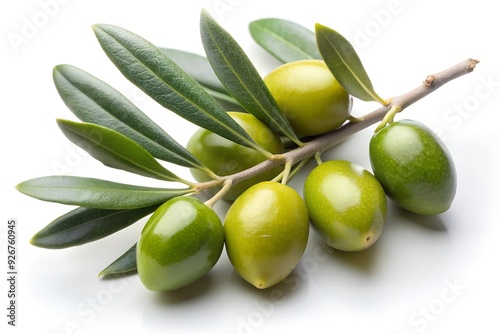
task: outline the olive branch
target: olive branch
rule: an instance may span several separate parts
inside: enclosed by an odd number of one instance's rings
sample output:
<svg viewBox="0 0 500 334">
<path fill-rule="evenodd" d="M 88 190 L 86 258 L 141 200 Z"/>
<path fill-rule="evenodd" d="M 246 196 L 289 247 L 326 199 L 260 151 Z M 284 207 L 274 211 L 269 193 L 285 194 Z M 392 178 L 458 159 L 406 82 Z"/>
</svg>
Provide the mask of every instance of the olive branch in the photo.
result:
<svg viewBox="0 0 500 334">
<path fill-rule="evenodd" d="M 85 150 L 104 165 L 177 185 L 169 188 L 144 187 L 91 178 L 70 176 L 50 176 L 31 179 L 18 184 L 17 189 L 26 195 L 39 199 L 78 207 L 53 221 L 32 237 L 31 244 L 47 248 L 62 248 L 76 246 L 97 240 L 123 229 L 155 211 L 161 204 L 175 197 L 202 193 L 208 189 L 222 186 L 221 190 L 204 204 L 212 207 L 234 185 L 278 166 L 283 166 L 283 171 L 275 180 L 286 184 L 313 157 L 319 162 L 322 153 L 359 131 L 380 121 L 378 129 L 393 121 L 395 115 L 450 81 L 473 71 L 478 61 L 473 59 L 467 59 L 439 73 L 428 76 L 420 86 L 404 94 L 387 99 L 381 98 L 375 91 L 361 61 L 349 41 L 332 29 L 317 23 L 314 32 L 292 22 L 279 19 L 263 19 L 249 23 L 250 33 L 256 42 L 283 63 L 305 59 L 323 59 L 332 73 L 351 96 L 363 101 L 374 101 L 382 104 L 379 108 L 357 119 L 351 118 L 340 127 L 326 134 L 306 140 L 298 138 L 249 58 L 231 35 L 218 24 L 206 11 L 202 11 L 200 20 L 202 41 L 207 57 L 173 49 L 159 48 L 143 38 L 122 28 L 110 25 L 94 25 L 94 32 L 105 53 L 126 78 L 164 107 L 191 122 L 236 143 L 258 151 L 266 158 L 264 162 L 231 175 L 216 175 L 119 92 L 93 75 L 71 65 L 57 65 L 53 72 L 54 83 L 63 101 L 81 122 L 58 119 L 57 124 L 68 139 Z M 243 110 L 255 116 L 290 143 L 289 150 L 282 154 L 272 154 L 261 147 L 227 114 L 226 110 Z M 135 244 L 104 270 L 99 275 L 107 275 L 135 270 Z M 198 183 L 183 179 L 166 169 L 160 161 L 199 170 L 211 177 L 211 181 Z"/>
<path fill-rule="evenodd" d="M 263 162 L 251 168 L 232 175 L 221 177 L 218 182 L 230 181 L 233 185 L 270 169 L 278 165 L 288 164 L 291 165 L 322 153 L 354 134 L 380 121 L 382 126 L 384 126 L 392 121 L 395 114 L 399 112 L 433 92 L 445 84 L 459 77 L 472 72 L 479 61 L 474 59 L 467 59 L 447 69 L 433 75 L 428 75 L 421 85 L 414 89 L 408 92 L 390 99 L 389 103 L 359 118 L 359 120 L 354 122 L 348 122 L 336 129 L 326 134 L 316 138 L 306 143 L 302 146 L 280 155 L 274 155 L 273 158 Z M 201 190 L 211 186 L 211 182 L 199 184 L 197 187 Z"/>
</svg>

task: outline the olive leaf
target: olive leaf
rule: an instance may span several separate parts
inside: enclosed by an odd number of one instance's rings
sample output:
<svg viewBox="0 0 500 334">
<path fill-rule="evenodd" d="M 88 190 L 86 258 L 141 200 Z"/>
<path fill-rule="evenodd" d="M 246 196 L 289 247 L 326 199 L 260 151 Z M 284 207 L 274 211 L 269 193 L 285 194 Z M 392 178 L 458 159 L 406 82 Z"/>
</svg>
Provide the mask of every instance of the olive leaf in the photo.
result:
<svg viewBox="0 0 500 334">
<path fill-rule="evenodd" d="M 239 45 L 229 33 L 225 30 L 210 16 L 206 10 L 202 10 L 200 23 L 201 35 L 204 48 L 211 65 L 219 79 L 225 87 L 238 102 L 249 112 L 266 124 L 276 132 L 281 134 L 289 138 L 297 144 L 301 144 L 288 121 L 282 112 L 256 69 L 248 57 Z"/>
<path fill-rule="evenodd" d="M 258 145 L 254 141 L 227 113 L 212 96 L 205 91 L 202 86 L 183 70 L 161 50 L 145 39 L 135 34 L 117 26 L 100 24 L 93 26 L 94 32 L 102 48 L 110 59 L 125 77 L 163 106 L 171 110 L 192 123 L 216 133 L 225 138 L 242 145 L 253 148 L 266 155 L 271 155 Z"/>
<path fill-rule="evenodd" d="M 143 208 L 123 210 L 113 210 L 79 207 L 59 217 L 50 223 L 31 238 L 30 243 L 38 247 L 54 249 L 58 249 L 76 246 L 94 241 L 110 235 L 136 222 L 140 219 L 153 212 L 160 204 L 155 205 Z"/>
<path fill-rule="evenodd" d="M 135 141 L 147 150 L 150 154 L 159 159 L 186 167 L 207 170 L 193 155 L 171 137 L 159 126 L 147 116 L 124 96 L 109 85 L 79 68 L 69 65 L 57 65 L 53 71 L 53 79 L 56 87 L 63 101 L 78 118 L 84 122 L 97 124 L 114 130 Z"/>
<path fill-rule="evenodd" d="M 80 123 L 67 120 L 58 119 L 57 122 L 60 128 L 69 140 L 84 149 L 92 156 L 107 166 L 123 170 L 145 176 L 168 181 L 176 181 L 185 182 L 174 174 L 169 171 L 156 161 L 154 157 L 138 144 L 127 137 L 113 130 L 91 123 Z"/>
<path fill-rule="evenodd" d="M 161 47 L 160 49 L 187 73 L 194 79 L 212 96 L 226 109 L 232 111 L 240 111 L 244 109 L 241 106 L 227 91 L 215 74 L 207 58 L 193 53 L 175 49 Z"/>
<path fill-rule="evenodd" d="M 314 33 L 306 28 L 296 23 L 286 20 L 275 18 L 266 18 L 253 21 L 249 24 L 249 30 L 251 35 L 255 41 L 277 59 L 284 63 L 307 59 L 322 59 L 318 50 Z"/>
<path fill-rule="evenodd" d="M 318 48 L 323 59 L 334 76 L 345 89 L 351 95 L 365 101 L 377 101 L 385 105 L 386 101 L 375 93 L 371 82 L 362 64 L 360 59 L 355 50 L 349 41 L 336 31 L 320 24 L 316 24 L 315 29 Z"/>
<path fill-rule="evenodd" d="M 91 178 L 72 176 L 48 176 L 36 178 L 22 182 L 16 186 L 17 190 L 29 196 L 46 201 L 64 204 L 81 206 L 90 208 L 111 209 L 116 210 L 141 208 L 150 206 L 164 202 L 174 197 L 192 193 L 194 190 L 190 188 L 179 189 L 157 188 L 138 186 Z"/>
<path fill-rule="evenodd" d="M 110 275 L 126 273 L 131 272 L 137 270 L 136 253 L 136 248 L 137 244 L 135 244 L 98 274 L 99 277 Z"/>
</svg>

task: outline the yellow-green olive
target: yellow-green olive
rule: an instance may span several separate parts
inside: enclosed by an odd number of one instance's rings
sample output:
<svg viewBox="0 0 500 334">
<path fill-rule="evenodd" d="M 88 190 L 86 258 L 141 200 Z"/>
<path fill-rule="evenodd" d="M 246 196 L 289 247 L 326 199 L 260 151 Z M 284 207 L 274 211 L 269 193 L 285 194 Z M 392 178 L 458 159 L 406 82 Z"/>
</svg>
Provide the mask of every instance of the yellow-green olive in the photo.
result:
<svg viewBox="0 0 500 334">
<path fill-rule="evenodd" d="M 306 206 L 299 194 L 291 187 L 275 182 L 263 182 L 253 186 L 243 193 L 231 206 L 227 213 L 224 224 L 227 254 L 232 264 L 241 277 L 256 287 L 262 289 L 272 286 L 282 281 L 292 272 L 299 262 L 306 248 L 309 231 L 309 224 Z"/>
<path fill-rule="evenodd" d="M 237 144 L 214 133 L 205 129 L 198 129 L 190 139 L 186 147 L 197 159 L 219 176 L 227 176 L 245 170 L 266 160 L 262 154 L 253 149 Z M 254 141 L 270 153 L 277 154 L 284 152 L 283 144 L 278 136 L 268 127 L 254 116 L 250 114 L 239 112 L 229 112 L 229 114 L 250 136 Z M 251 186 L 259 182 L 271 180 L 281 172 L 282 168 L 277 167 L 268 171 L 239 183 L 233 186 L 230 190 L 223 198 L 227 200 L 234 200 L 242 193 Z M 211 181 L 210 177 L 200 170 L 192 169 L 191 172 L 194 178 L 199 182 Z M 211 188 L 212 194 L 218 189 Z"/>
<path fill-rule="evenodd" d="M 350 117 L 351 107 L 351 99 L 346 91 L 333 76 L 324 62 L 320 60 L 300 60 L 282 65 L 272 71 L 265 77 L 264 81 L 297 135 L 302 137 L 319 135 L 333 130 L 343 124 Z"/>
<path fill-rule="evenodd" d="M 312 226 L 327 244 L 336 249 L 346 251 L 359 251 L 367 248 L 377 241 L 382 233 L 386 218 L 387 201 L 383 188 L 374 176 L 359 165 L 343 160 L 331 160 L 323 163 L 313 169 L 306 179 L 304 187 L 304 197 L 308 210 Z"/>
</svg>

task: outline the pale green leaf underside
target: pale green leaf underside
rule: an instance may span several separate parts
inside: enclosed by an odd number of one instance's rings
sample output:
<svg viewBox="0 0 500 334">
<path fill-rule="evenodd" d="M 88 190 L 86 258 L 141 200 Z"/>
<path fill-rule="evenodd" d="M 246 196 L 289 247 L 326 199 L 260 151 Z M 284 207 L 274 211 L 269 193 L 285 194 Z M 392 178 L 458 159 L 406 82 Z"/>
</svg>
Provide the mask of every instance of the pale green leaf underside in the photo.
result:
<svg viewBox="0 0 500 334">
<path fill-rule="evenodd" d="M 178 189 L 156 188 L 131 185 L 98 179 L 73 176 L 49 176 L 32 179 L 18 184 L 16 188 L 24 194 L 41 200 L 70 205 L 74 205 L 92 208 L 111 209 L 116 210 L 142 208 L 165 202 L 174 197 L 194 192 L 192 189 Z"/>
<path fill-rule="evenodd" d="M 160 48 L 166 55 L 201 85 L 215 91 L 226 94 L 229 94 L 220 82 L 210 65 L 208 59 L 202 56 L 184 51 L 168 48 Z"/>
<path fill-rule="evenodd" d="M 181 181 L 180 178 L 169 171 L 156 161 L 154 157 L 137 143 L 121 134 L 113 130 L 91 123 L 80 123 L 67 120 L 58 119 L 57 122 L 60 128 L 67 138 L 77 145 L 84 149 L 97 160 L 110 167 L 119 169 L 145 176 L 168 181 Z"/>
<path fill-rule="evenodd" d="M 241 106 L 227 91 L 215 74 L 207 58 L 196 54 L 180 50 L 169 48 L 160 48 L 164 53 L 192 77 L 212 96 L 228 111 L 240 111 L 244 109 Z"/>
<path fill-rule="evenodd" d="M 276 18 L 267 18 L 254 21 L 249 24 L 249 30 L 254 40 L 261 46 L 276 58 L 284 63 L 307 59 L 322 59 L 318 50 L 315 37 L 313 32 L 302 26 L 290 21 Z"/>
</svg>

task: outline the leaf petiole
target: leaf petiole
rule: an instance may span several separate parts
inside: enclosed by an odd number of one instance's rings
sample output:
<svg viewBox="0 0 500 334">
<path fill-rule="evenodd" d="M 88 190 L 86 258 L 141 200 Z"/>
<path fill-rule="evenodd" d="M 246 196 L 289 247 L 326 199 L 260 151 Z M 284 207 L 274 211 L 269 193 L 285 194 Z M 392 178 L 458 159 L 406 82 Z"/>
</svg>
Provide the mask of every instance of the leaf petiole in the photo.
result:
<svg viewBox="0 0 500 334">
<path fill-rule="evenodd" d="M 225 196 L 232 186 L 232 181 L 233 180 L 229 179 L 224 181 L 222 189 L 215 194 L 214 196 L 205 202 L 203 203 L 207 206 L 211 208 L 221 199 Z"/>
<path fill-rule="evenodd" d="M 315 159 L 318 165 L 321 165 L 323 162 L 321 158 L 321 153 L 319 152 L 317 152 L 314 157 L 315 157 Z"/>
<path fill-rule="evenodd" d="M 389 111 L 387 112 L 382 120 L 375 130 L 375 133 L 379 131 L 387 125 L 393 123 L 395 115 L 400 112 L 402 111 L 402 107 L 398 105 L 392 105 Z"/>
</svg>

